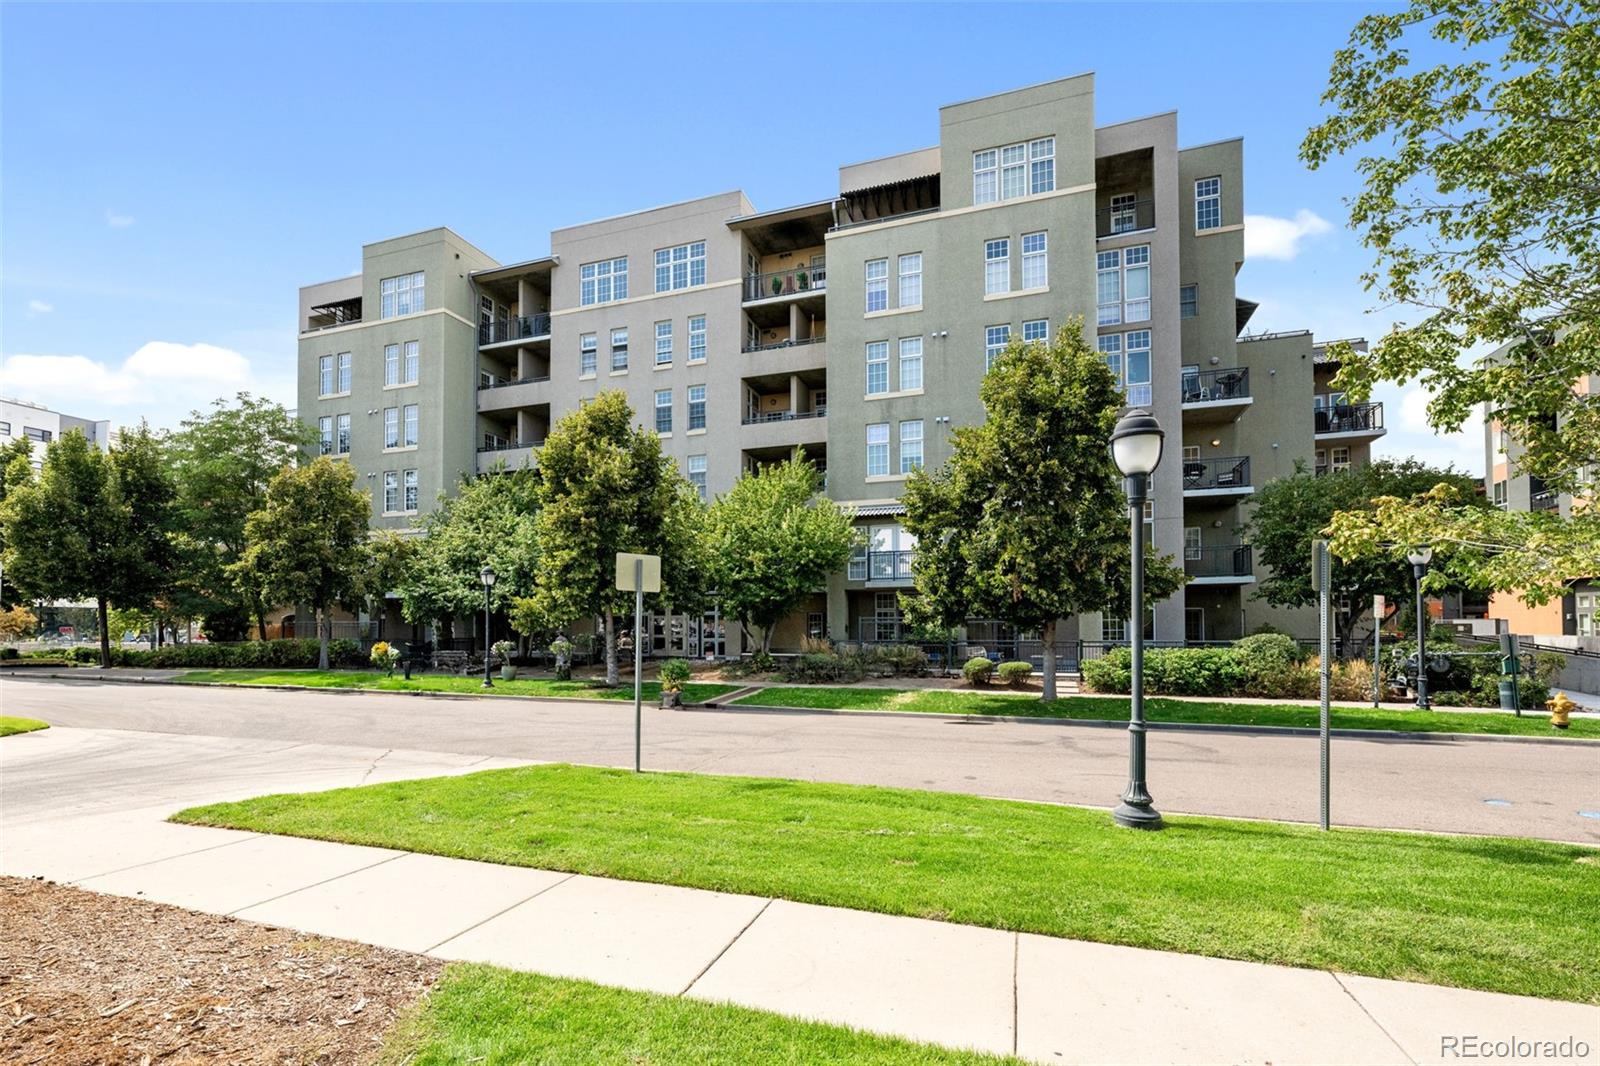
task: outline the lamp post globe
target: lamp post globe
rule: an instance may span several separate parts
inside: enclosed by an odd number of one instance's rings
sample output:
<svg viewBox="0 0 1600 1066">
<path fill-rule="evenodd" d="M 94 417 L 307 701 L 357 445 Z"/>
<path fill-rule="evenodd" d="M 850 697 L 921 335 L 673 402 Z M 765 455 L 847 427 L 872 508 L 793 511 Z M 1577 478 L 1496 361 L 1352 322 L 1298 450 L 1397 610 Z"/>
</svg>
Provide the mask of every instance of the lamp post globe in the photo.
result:
<svg viewBox="0 0 1600 1066">
<path fill-rule="evenodd" d="M 1162 827 L 1161 815 L 1155 810 L 1146 783 L 1146 731 L 1143 702 L 1144 554 L 1143 511 L 1148 492 L 1148 479 L 1161 460 L 1165 434 L 1157 419 L 1147 411 L 1135 408 L 1124 413 L 1109 439 L 1113 460 L 1124 477 L 1129 506 L 1132 568 L 1129 620 L 1131 661 L 1131 701 L 1129 731 L 1129 782 L 1112 814 L 1115 824 L 1129 828 L 1158 829 Z"/>
<path fill-rule="evenodd" d="M 1427 620 L 1424 607 L 1422 583 L 1433 555 L 1431 546 L 1423 545 L 1414 548 L 1407 553 L 1407 559 L 1412 564 L 1415 583 L 1415 605 L 1417 628 L 1417 668 L 1416 707 L 1420 709 L 1430 709 L 1427 687 L 1426 658 L 1426 642 Z"/>
<path fill-rule="evenodd" d="M 490 592 L 497 579 L 497 575 L 490 565 L 485 564 L 480 571 L 480 580 L 484 589 L 484 622 L 483 629 L 484 651 L 484 671 L 483 688 L 493 688 L 491 673 L 490 632 L 491 615 L 490 610 Z"/>
</svg>

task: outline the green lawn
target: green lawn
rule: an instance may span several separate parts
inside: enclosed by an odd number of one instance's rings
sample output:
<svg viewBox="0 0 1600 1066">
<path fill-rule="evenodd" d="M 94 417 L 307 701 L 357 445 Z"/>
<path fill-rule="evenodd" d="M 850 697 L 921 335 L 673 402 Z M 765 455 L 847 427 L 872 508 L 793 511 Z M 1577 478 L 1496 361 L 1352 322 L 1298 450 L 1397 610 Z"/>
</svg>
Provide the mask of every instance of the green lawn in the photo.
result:
<svg viewBox="0 0 1600 1066">
<path fill-rule="evenodd" d="M 179 812 L 176 821 L 311 837 L 648 882 L 666 883 L 1114 943 L 1600 1003 L 1600 851 L 1573 845 L 1506 839 L 1347 830 L 1329 832 L 1278 823 L 1180 817 L 1159 834 L 1118 830 L 1103 811 L 930 792 L 765 779 L 650 773 L 551 765 L 218 804 Z"/>
<path fill-rule="evenodd" d="M 1128 697 L 1072 696 L 1046 704 L 1033 695 L 1022 693 L 844 687 L 771 687 L 733 701 L 734 705 L 893 711 L 925 713 L 1111 720 L 1126 720 L 1130 711 Z M 1413 711 L 1333 706 L 1330 717 L 1333 728 L 1397 731 L 1471 733 L 1503 735 L 1600 737 L 1600 719 L 1573 719 L 1569 731 L 1550 727 L 1547 713 L 1525 711 L 1523 716 L 1442 711 Z M 1146 716 L 1149 721 L 1272 726 L 1319 727 L 1320 711 L 1313 706 L 1192 701 L 1150 698 L 1146 702 Z"/>
<path fill-rule="evenodd" d="M 399 674 L 389 677 L 377 672 L 218 669 L 187 672 L 174 679 L 181 683 L 211 683 L 265 685 L 294 685 L 322 688 L 403 691 L 453 692 L 478 695 L 491 694 L 618 700 L 633 700 L 633 687 L 630 679 L 615 688 L 609 688 L 587 681 L 562 681 L 535 679 L 501 680 L 496 674 L 493 689 L 483 689 L 481 676 L 423 675 L 407 680 Z M 712 683 L 690 683 L 683 687 L 684 702 L 702 702 L 737 690 L 738 686 Z M 659 682 L 646 682 L 642 687 L 642 699 L 654 702 L 660 698 Z"/>
<path fill-rule="evenodd" d="M 48 728 L 48 723 L 35 719 L 0 715 L 0 737 L 40 730 Z"/>
<path fill-rule="evenodd" d="M 953 1050 L 860 1032 L 846 1027 L 798 1020 L 754 1009 L 599 986 L 591 983 L 477 965 L 452 965 L 422 1003 L 400 1023 L 378 1059 L 380 1066 L 468 1063 L 513 1066 L 529 1063 L 570 1064 L 652 1064 L 656 1066 L 745 1066 L 750 1063 L 799 1064 L 880 1064 L 884 1066 L 938 1066 L 1016 1063 L 1014 1059 Z"/>
</svg>

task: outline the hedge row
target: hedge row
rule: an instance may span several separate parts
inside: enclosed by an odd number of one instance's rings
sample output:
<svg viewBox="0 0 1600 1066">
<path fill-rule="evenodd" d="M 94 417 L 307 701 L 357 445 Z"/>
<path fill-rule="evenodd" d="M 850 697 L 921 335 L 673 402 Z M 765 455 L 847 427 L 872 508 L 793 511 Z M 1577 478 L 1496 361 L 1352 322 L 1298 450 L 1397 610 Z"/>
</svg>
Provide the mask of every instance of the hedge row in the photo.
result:
<svg viewBox="0 0 1600 1066">
<path fill-rule="evenodd" d="M 319 663 L 319 642 L 314 638 L 261 641 L 232 644 L 206 643 L 169 645 L 153 650 L 112 647 L 111 652 L 112 666 L 166 669 L 257 668 L 316 668 Z M 337 669 L 368 666 L 368 658 L 359 641 L 336 639 L 329 642 L 330 665 Z M 98 665 L 100 659 L 99 647 L 78 646 L 65 653 L 73 662 Z"/>
</svg>

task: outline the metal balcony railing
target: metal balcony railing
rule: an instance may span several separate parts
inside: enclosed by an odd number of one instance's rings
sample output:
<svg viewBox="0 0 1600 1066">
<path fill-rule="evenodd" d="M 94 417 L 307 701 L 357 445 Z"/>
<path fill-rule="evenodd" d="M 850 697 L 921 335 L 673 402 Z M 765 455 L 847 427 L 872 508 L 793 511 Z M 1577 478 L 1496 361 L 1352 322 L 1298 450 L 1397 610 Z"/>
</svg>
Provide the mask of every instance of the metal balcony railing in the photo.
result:
<svg viewBox="0 0 1600 1066">
<path fill-rule="evenodd" d="M 775 350 L 826 342 L 826 336 L 814 336 L 795 340 L 785 340 L 762 344 L 744 346 L 741 352 L 750 353 Z"/>
<path fill-rule="evenodd" d="M 1557 510 L 1559 506 L 1559 493 L 1552 490 L 1542 489 L 1530 493 L 1530 509 L 1534 511 L 1544 511 Z"/>
<path fill-rule="evenodd" d="M 896 550 L 892 551 L 870 551 L 852 558 L 847 568 L 847 579 L 855 581 L 908 581 L 912 579 L 911 563 L 913 550 Z"/>
<path fill-rule="evenodd" d="M 1248 456 L 1185 460 L 1182 464 L 1183 486 L 1184 491 L 1249 488 L 1250 484 L 1250 460 Z"/>
<path fill-rule="evenodd" d="M 480 383 L 479 391 L 489 390 L 534 383 L 546 382 L 550 380 L 550 374 L 538 374 L 514 379 L 496 379 L 488 383 Z"/>
<path fill-rule="evenodd" d="M 524 441 L 507 440 L 496 438 L 491 440 L 486 440 L 484 444 L 477 449 L 479 453 L 489 453 L 513 450 L 524 448 L 541 447 L 544 443 L 543 439 Z"/>
<path fill-rule="evenodd" d="M 747 275 L 745 279 L 743 301 L 748 302 L 783 296 L 825 291 L 826 287 L 826 267 L 819 264 L 814 266 L 797 266 L 784 270 L 768 273 Z"/>
<path fill-rule="evenodd" d="M 1247 399 L 1250 395 L 1248 368 L 1241 367 L 1228 369 L 1215 369 L 1185 373 L 1182 378 L 1182 403 L 1200 403 L 1227 400 Z"/>
<path fill-rule="evenodd" d="M 1338 404 L 1314 409 L 1315 434 L 1376 431 L 1384 429 L 1383 405 L 1380 401 L 1360 404 Z"/>
<path fill-rule="evenodd" d="M 1251 577 L 1253 553 L 1251 545 L 1235 545 L 1185 546 L 1184 551 L 1184 570 L 1191 577 Z"/>
<path fill-rule="evenodd" d="M 501 318 L 492 322 L 480 323 L 478 344 L 482 346 L 517 340 L 549 336 L 551 331 L 551 317 L 547 312 L 531 315 Z"/>
<path fill-rule="evenodd" d="M 788 410 L 748 414 L 743 419 L 741 424 L 750 425 L 825 417 L 827 412 L 826 405 L 821 405 L 810 411 L 793 412 Z"/>
<path fill-rule="evenodd" d="M 1096 211 L 1096 237 L 1106 237 L 1155 228 L 1155 202 L 1151 200 L 1138 200 L 1129 204 L 1101 208 Z"/>
</svg>

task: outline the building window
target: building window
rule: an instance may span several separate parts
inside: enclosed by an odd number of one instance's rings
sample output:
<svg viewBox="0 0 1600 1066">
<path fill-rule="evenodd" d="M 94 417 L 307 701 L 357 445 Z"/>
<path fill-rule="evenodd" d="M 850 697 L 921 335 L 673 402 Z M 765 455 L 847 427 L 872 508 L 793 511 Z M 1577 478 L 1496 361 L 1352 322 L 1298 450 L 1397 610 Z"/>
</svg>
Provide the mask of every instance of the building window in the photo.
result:
<svg viewBox="0 0 1600 1066">
<path fill-rule="evenodd" d="M 923 422 L 919 420 L 900 421 L 900 463 L 899 470 L 902 475 L 923 468 Z"/>
<path fill-rule="evenodd" d="M 1185 463 L 1189 462 L 1198 461 L 1200 456 L 1200 450 L 1199 446 L 1183 445 L 1181 451 L 1181 458 Z"/>
<path fill-rule="evenodd" d="M 656 389 L 656 433 L 672 433 L 672 389 Z"/>
<path fill-rule="evenodd" d="M 421 312 L 424 308 L 424 272 L 380 279 L 380 318 L 384 319 Z"/>
<path fill-rule="evenodd" d="M 1009 242 L 1008 237 L 985 241 L 985 295 L 1004 293 L 1010 291 Z"/>
<path fill-rule="evenodd" d="M 1180 287 L 1180 297 L 1179 306 L 1181 319 L 1189 319 L 1197 317 L 1197 285 L 1189 284 Z"/>
<path fill-rule="evenodd" d="M 673 357 L 673 324 L 669 321 L 655 322 L 655 362 L 657 366 L 671 365 Z"/>
<path fill-rule="evenodd" d="M 1030 173 L 1030 193 L 1034 195 L 1054 191 L 1055 187 L 1054 154 L 1054 137 L 1032 140 L 1029 145 Z"/>
<path fill-rule="evenodd" d="M 1349 470 L 1351 466 L 1350 455 L 1350 450 L 1348 446 L 1340 446 L 1331 449 L 1331 457 L 1330 469 L 1335 473 Z"/>
<path fill-rule="evenodd" d="M 870 424 L 866 426 L 867 457 L 866 470 L 868 477 L 885 476 L 889 474 L 889 422 Z"/>
<path fill-rule="evenodd" d="M 383 509 L 385 513 L 395 513 L 399 511 L 399 477 L 397 471 L 386 471 L 383 475 Z"/>
<path fill-rule="evenodd" d="M 384 347 L 385 386 L 394 386 L 400 384 L 400 346 L 396 344 L 389 344 Z"/>
<path fill-rule="evenodd" d="M 610 368 L 612 372 L 627 371 L 629 362 L 628 341 L 628 328 L 618 328 L 611 331 L 611 355 Z"/>
<path fill-rule="evenodd" d="M 690 316 L 688 321 L 689 337 L 689 362 L 695 362 L 704 361 L 707 356 L 707 339 L 706 316 L 702 315 Z"/>
<path fill-rule="evenodd" d="M 1316 477 L 1326 475 L 1328 471 L 1326 450 L 1321 449 L 1317 449 L 1314 454 L 1314 469 Z"/>
<path fill-rule="evenodd" d="M 404 445 L 408 447 L 416 446 L 418 442 L 418 414 L 419 410 L 417 405 L 406 405 L 403 412 L 404 432 Z"/>
<path fill-rule="evenodd" d="M 1010 324 L 1002 324 L 985 327 L 985 372 L 991 369 L 1010 341 Z"/>
<path fill-rule="evenodd" d="M 889 348 L 887 341 L 868 342 L 866 349 L 866 394 L 871 395 L 881 394 L 889 391 L 888 352 Z"/>
<path fill-rule="evenodd" d="M 887 309 L 887 293 L 888 259 L 868 260 L 865 265 L 865 305 L 867 314 Z"/>
<path fill-rule="evenodd" d="M 399 446 L 400 440 L 399 422 L 400 412 L 398 406 L 384 409 L 384 448 L 394 448 Z"/>
<path fill-rule="evenodd" d="M 11 436 L 11 424 L 7 421 L 0 421 L 0 436 L 9 437 Z"/>
<path fill-rule="evenodd" d="M 902 308 L 919 307 L 922 303 L 922 253 L 913 253 L 899 256 L 898 261 L 899 286 L 898 291 L 898 306 Z"/>
<path fill-rule="evenodd" d="M 1123 388 L 1126 382 L 1123 373 L 1122 346 L 1122 336 L 1118 334 L 1108 334 L 1097 337 L 1097 346 L 1118 386 Z"/>
<path fill-rule="evenodd" d="M 706 246 L 704 240 L 655 251 L 655 291 L 659 293 L 706 284 Z"/>
<path fill-rule="evenodd" d="M 1027 189 L 1027 145 L 1018 144 L 1001 148 L 1001 199 L 1011 199 L 1023 196 Z"/>
<path fill-rule="evenodd" d="M 973 152 L 973 203 L 980 204 L 1050 192 L 1055 189 L 1054 152 L 1054 137 L 1048 137 L 1002 147 Z"/>
<path fill-rule="evenodd" d="M 1049 335 L 1049 319 L 1038 319 L 1022 322 L 1022 338 L 1025 343 L 1037 341 L 1048 341 Z"/>
<path fill-rule="evenodd" d="M 923 387 L 923 338 L 919 337 L 903 338 L 899 341 L 899 387 L 900 391 L 919 390 Z"/>
<path fill-rule="evenodd" d="M 1048 286 L 1047 234 L 1043 232 L 1022 235 L 1022 286 L 1024 290 L 1031 289 L 1044 288 Z"/>
<path fill-rule="evenodd" d="M 688 386 L 688 429 L 695 430 L 702 430 L 706 428 L 706 386 L 702 384 Z"/>
<path fill-rule="evenodd" d="M 1147 406 L 1152 403 L 1151 380 L 1151 330 L 1140 330 L 1125 334 L 1125 358 L 1127 403 L 1132 406 Z"/>
<path fill-rule="evenodd" d="M 352 386 L 352 354 L 348 352 L 338 353 L 337 362 L 337 392 L 342 393 L 350 393 Z"/>
<path fill-rule="evenodd" d="M 973 201 L 975 205 L 995 202 L 998 198 L 998 159 L 999 153 L 997 149 L 988 149 L 973 153 Z"/>
<path fill-rule="evenodd" d="M 337 415 L 336 424 L 335 453 L 341 455 L 348 455 L 351 450 L 351 416 L 346 413 Z"/>
<path fill-rule="evenodd" d="M 1211 177 L 1195 181 L 1195 207 L 1196 229 L 1200 231 L 1221 227 L 1220 177 Z"/>
<path fill-rule="evenodd" d="M 420 351 L 420 341 L 407 341 L 404 346 L 404 356 L 402 384 L 415 384 L 419 379 Z"/>
<path fill-rule="evenodd" d="M 806 627 L 808 639 L 820 639 L 824 636 L 825 630 L 824 614 L 820 612 L 808 612 Z"/>
<path fill-rule="evenodd" d="M 1102 325 L 1148 321 L 1150 317 L 1150 246 L 1142 245 L 1120 250 L 1097 252 L 1097 324 Z"/>
<path fill-rule="evenodd" d="M 1137 203 L 1135 194 L 1118 194 L 1110 197 L 1110 233 L 1114 235 L 1134 231 L 1137 227 Z"/>
<path fill-rule="evenodd" d="M 1114 619 L 1102 616 L 1101 628 L 1102 632 L 1101 636 L 1103 642 L 1124 642 L 1128 641 L 1127 628 L 1127 621 L 1123 619 Z"/>
<path fill-rule="evenodd" d="M 419 478 L 417 469 L 408 469 L 403 472 L 403 480 L 404 494 L 403 507 L 405 511 L 414 513 L 418 510 L 419 498 Z"/>
<path fill-rule="evenodd" d="M 330 355 L 319 357 L 319 396 L 328 396 L 334 394 L 334 357 Z"/>
<path fill-rule="evenodd" d="M 707 499 L 707 455 L 689 455 L 687 461 L 688 480 L 694 487 L 702 503 Z"/>
<path fill-rule="evenodd" d="M 614 259 L 582 264 L 580 268 L 580 302 L 582 306 L 606 303 L 626 299 L 628 295 L 628 262 L 626 256 Z"/>
<path fill-rule="evenodd" d="M 581 334 L 580 341 L 580 376 L 594 376 L 597 371 L 597 334 Z"/>
<path fill-rule="evenodd" d="M 1096 259 L 1097 273 L 1097 325 L 1118 325 L 1122 319 L 1121 250 L 1098 251 Z"/>
<path fill-rule="evenodd" d="M 1201 527 L 1184 527 L 1184 559 L 1189 560 L 1199 560 L 1202 556 L 1202 532 Z"/>
<path fill-rule="evenodd" d="M 1502 509 L 1506 509 L 1508 502 L 1508 482 L 1504 480 L 1494 481 L 1492 488 L 1492 495 L 1494 505 Z"/>
<path fill-rule="evenodd" d="M 329 455 L 333 453 L 334 445 L 334 435 L 333 420 L 331 416 L 326 416 L 318 418 L 319 439 L 319 455 Z"/>
</svg>

